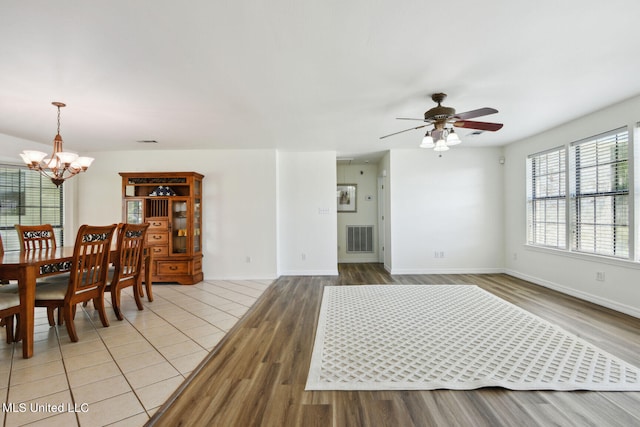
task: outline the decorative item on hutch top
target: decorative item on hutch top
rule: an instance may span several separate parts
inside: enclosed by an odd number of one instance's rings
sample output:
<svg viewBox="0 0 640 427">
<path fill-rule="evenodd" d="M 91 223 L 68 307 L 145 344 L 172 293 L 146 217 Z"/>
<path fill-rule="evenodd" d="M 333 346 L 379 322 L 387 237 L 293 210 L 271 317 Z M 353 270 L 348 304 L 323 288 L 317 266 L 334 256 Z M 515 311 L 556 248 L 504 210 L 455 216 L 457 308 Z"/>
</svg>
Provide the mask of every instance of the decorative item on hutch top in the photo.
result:
<svg viewBox="0 0 640 427">
<path fill-rule="evenodd" d="M 147 233 L 147 242 L 152 258 L 152 282 L 176 282 L 186 285 L 203 281 L 202 264 L 202 185 L 203 175 L 195 172 L 136 173 L 122 172 L 123 221 L 129 223 L 139 223 L 148 222 L 150 226 Z"/>
<path fill-rule="evenodd" d="M 63 151 L 63 141 L 60 132 L 60 108 L 67 105 L 59 101 L 51 103 L 58 108 L 57 119 L 57 132 L 53 142 L 53 152 L 49 158 L 45 158 L 47 154 L 39 151 L 27 150 L 23 151 L 20 155 L 29 168 L 39 172 L 44 176 L 50 179 L 56 186 L 60 186 L 65 180 L 81 172 L 86 171 L 94 159 L 89 157 L 80 157 L 75 153 Z"/>
</svg>

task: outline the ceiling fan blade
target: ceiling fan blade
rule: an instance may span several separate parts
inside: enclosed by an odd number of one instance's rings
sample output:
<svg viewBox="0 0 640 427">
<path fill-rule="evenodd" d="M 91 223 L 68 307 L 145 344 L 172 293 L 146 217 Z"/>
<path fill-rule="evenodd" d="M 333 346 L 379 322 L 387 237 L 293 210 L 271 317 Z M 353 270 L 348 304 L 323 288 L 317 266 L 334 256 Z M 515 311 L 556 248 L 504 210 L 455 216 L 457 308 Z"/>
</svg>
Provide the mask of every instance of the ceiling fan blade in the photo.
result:
<svg viewBox="0 0 640 427">
<path fill-rule="evenodd" d="M 493 108 L 486 107 L 478 109 L 460 113 L 453 116 L 455 118 L 462 120 L 493 114 L 497 113 L 499 111 Z"/>
<path fill-rule="evenodd" d="M 428 126 L 429 126 L 429 124 L 425 124 L 417 127 L 407 129 L 397 132 L 380 137 L 379 139 L 382 139 L 399 134 L 405 132 L 422 128 Z"/>
<path fill-rule="evenodd" d="M 454 126 L 457 127 L 475 129 L 489 131 L 496 131 L 502 128 L 504 124 L 498 123 L 481 122 L 475 121 L 461 120 L 453 123 Z"/>
<path fill-rule="evenodd" d="M 406 118 L 400 117 L 402 118 L 395 118 L 398 120 L 412 120 L 421 121 L 425 121 L 425 119 L 421 118 Z"/>
</svg>

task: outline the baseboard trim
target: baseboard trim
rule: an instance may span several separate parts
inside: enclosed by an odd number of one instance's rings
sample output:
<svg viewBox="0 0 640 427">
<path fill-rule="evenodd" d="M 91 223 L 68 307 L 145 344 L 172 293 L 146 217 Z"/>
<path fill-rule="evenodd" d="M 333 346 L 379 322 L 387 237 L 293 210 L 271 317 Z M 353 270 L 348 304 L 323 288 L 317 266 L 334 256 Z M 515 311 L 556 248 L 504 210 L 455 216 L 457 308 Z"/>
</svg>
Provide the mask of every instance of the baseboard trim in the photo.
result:
<svg viewBox="0 0 640 427">
<path fill-rule="evenodd" d="M 385 269 L 394 275 L 411 274 L 496 274 L 503 273 L 505 269 L 499 268 L 431 268 L 409 269 L 401 269 L 395 268 L 391 270 L 387 269 L 386 264 Z"/>
<path fill-rule="evenodd" d="M 529 282 L 569 295 L 628 315 L 638 318 L 640 318 L 640 310 L 637 308 L 581 291 L 571 288 L 549 281 L 532 276 L 508 269 L 504 269 L 504 273 Z"/>
<path fill-rule="evenodd" d="M 338 276 L 339 274 L 337 269 L 333 270 L 289 270 L 280 272 L 278 277 L 283 276 Z"/>
<path fill-rule="evenodd" d="M 228 280 L 226 281 L 235 280 L 239 281 L 246 280 L 248 281 L 253 280 L 270 280 L 274 281 L 279 277 L 275 276 L 268 276 L 264 275 L 258 276 L 242 275 L 244 276 L 229 276 L 209 277 L 205 277 L 202 281 L 214 281 L 218 280 L 223 281 Z"/>
</svg>

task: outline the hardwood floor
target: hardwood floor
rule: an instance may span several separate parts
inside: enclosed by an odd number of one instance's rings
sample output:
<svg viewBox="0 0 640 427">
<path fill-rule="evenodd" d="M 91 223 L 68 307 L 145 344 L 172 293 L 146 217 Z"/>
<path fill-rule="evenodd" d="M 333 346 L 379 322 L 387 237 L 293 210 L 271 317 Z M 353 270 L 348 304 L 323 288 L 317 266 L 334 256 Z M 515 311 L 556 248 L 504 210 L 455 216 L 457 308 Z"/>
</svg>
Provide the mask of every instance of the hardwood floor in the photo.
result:
<svg viewBox="0 0 640 427">
<path fill-rule="evenodd" d="M 174 395 L 149 422 L 150 426 L 481 426 L 625 426 L 640 425 L 640 392 L 595 392 L 509 391 L 498 387 L 466 391 L 443 390 L 429 391 L 314 391 L 304 392 L 323 287 L 329 285 L 350 285 L 388 283 L 411 284 L 474 284 L 549 321 L 554 323 L 635 365 L 640 367 L 640 320 L 503 274 L 473 275 L 411 275 L 391 276 L 378 264 L 341 264 L 339 268 L 340 276 L 281 277 L 270 286 L 252 308 Z"/>
</svg>

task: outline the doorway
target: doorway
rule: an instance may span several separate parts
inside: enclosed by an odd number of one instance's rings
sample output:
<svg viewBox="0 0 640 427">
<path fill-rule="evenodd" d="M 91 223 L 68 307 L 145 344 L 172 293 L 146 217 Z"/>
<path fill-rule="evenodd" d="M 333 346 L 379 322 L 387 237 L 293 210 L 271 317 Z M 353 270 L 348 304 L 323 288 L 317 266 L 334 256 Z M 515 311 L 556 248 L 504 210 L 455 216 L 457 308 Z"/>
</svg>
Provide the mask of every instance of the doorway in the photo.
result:
<svg viewBox="0 0 640 427">
<path fill-rule="evenodd" d="M 340 195 L 337 194 L 338 209 L 337 218 L 338 263 L 376 263 L 383 259 L 380 243 L 379 211 L 380 199 L 378 172 L 378 164 L 370 161 L 356 161 L 352 159 L 344 160 L 338 159 L 337 164 L 337 192 L 342 190 L 343 202 L 347 196 L 355 198 L 346 203 L 340 203 Z M 343 194 L 345 189 L 354 192 L 347 194 Z"/>
</svg>

